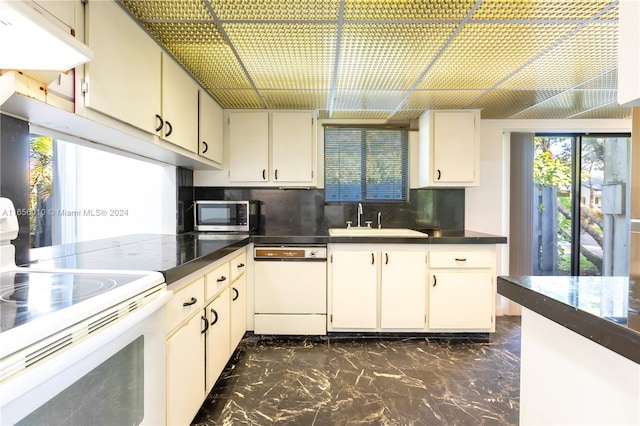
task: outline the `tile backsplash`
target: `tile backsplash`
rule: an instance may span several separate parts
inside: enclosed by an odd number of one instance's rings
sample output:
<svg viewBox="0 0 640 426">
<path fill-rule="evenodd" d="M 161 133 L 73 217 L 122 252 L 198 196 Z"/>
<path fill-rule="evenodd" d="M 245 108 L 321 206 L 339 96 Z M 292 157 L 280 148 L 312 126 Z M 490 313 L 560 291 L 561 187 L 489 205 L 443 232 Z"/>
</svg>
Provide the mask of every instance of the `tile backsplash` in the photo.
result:
<svg viewBox="0 0 640 426">
<path fill-rule="evenodd" d="M 260 224 L 261 230 L 271 233 L 284 232 L 312 233 L 332 227 L 344 227 L 349 219 L 355 226 L 357 215 L 357 203 L 325 203 L 324 189 L 235 188 L 208 187 L 194 187 L 194 200 L 259 200 L 261 213 Z M 387 203 L 363 202 L 362 224 L 369 220 L 377 227 L 377 216 L 380 211 L 382 227 L 434 228 L 464 230 L 464 189 L 411 189 L 408 202 Z"/>
</svg>

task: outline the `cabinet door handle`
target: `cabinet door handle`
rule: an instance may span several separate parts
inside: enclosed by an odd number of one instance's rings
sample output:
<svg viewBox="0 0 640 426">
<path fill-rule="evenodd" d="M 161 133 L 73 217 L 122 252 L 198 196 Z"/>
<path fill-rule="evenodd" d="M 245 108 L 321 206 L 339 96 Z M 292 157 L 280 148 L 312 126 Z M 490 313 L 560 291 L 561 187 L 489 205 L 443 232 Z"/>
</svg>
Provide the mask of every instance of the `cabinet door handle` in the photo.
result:
<svg viewBox="0 0 640 426">
<path fill-rule="evenodd" d="M 232 297 L 232 301 L 234 301 L 238 299 L 239 295 L 239 291 L 234 287 L 231 289 L 233 290 L 235 294 L 233 298 Z"/>
<path fill-rule="evenodd" d="M 242 268 L 246 265 L 243 263 L 241 263 L 237 265 L 237 268 Z"/>
<path fill-rule="evenodd" d="M 161 116 L 157 114 L 156 113 L 156 117 L 159 121 L 159 126 L 154 130 L 159 131 L 160 131 L 164 125 L 164 122 Z"/>
<path fill-rule="evenodd" d="M 204 147 L 203 151 L 202 152 L 203 154 L 207 152 L 208 150 L 208 144 L 204 141 L 202 141 L 202 143 Z"/>
<path fill-rule="evenodd" d="M 263 179 L 264 180 L 266 180 L 266 169 L 263 169 L 262 173 Z"/>
<path fill-rule="evenodd" d="M 216 310 L 215 309 L 211 309 L 211 312 L 214 316 L 214 318 L 210 323 L 211 326 L 216 324 L 218 320 L 218 314 Z"/>
<path fill-rule="evenodd" d="M 203 334 L 207 331 L 209 327 L 209 323 L 206 317 L 206 316 L 202 315 L 201 318 L 204 322 L 204 328 L 201 332 L 201 334 Z"/>
<path fill-rule="evenodd" d="M 389 262 L 389 257 L 388 253 L 385 253 L 385 264 L 388 264 Z"/>
<path fill-rule="evenodd" d="M 374 253 L 371 253 L 371 263 L 373 266 L 375 259 Z"/>
<path fill-rule="evenodd" d="M 275 180 L 279 179 L 278 178 L 278 171 L 276 168 L 275 173 Z"/>
<path fill-rule="evenodd" d="M 467 259 L 465 258 L 455 258 L 455 261 L 466 262 Z"/>
<path fill-rule="evenodd" d="M 433 276 L 434 280 L 433 286 L 434 288 L 437 284 L 437 279 L 435 275 Z"/>
<path fill-rule="evenodd" d="M 164 137 L 166 137 L 170 136 L 172 133 L 173 128 L 172 127 L 171 123 L 169 121 L 165 121 L 166 125 L 168 126 L 168 130 Z"/>
<path fill-rule="evenodd" d="M 439 168 L 437 171 L 437 180 L 440 180 L 441 178 L 441 172 Z"/>
<path fill-rule="evenodd" d="M 185 302 L 183 303 L 183 307 L 194 305 L 196 302 L 197 304 L 197 299 L 193 297 L 192 297 L 189 302 Z"/>
<path fill-rule="evenodd" d="M 223 282 L 227 279 L 225 276 L 222 276 L 216 280 L 218 283 Z"/>
</svg>

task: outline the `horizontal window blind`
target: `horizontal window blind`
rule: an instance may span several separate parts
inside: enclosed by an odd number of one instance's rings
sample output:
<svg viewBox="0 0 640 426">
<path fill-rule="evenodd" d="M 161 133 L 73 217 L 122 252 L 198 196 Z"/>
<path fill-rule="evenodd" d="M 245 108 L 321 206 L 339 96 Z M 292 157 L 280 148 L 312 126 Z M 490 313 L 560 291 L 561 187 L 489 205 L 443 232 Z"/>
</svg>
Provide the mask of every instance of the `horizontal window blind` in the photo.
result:
<svg viewBox="0 0 640 426">
<path fill-rule="evenodd" d="M 408 182 L 408 131 L 403 129 L 385 129 L 326 126 L 325 131 L 325 199 L 329 202 L 372 201 L 406 201 Z"/>
</svg>

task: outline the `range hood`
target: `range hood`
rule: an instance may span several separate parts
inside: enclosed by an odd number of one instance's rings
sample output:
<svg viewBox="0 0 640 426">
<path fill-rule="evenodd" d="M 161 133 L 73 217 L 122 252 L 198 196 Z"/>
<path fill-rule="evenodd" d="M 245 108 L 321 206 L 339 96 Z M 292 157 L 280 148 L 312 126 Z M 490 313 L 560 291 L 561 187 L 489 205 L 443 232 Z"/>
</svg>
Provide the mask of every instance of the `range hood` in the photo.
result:
<svg viewBox="0 0 640 426">
<path fill-rule="evenodd" d="M 0 0 L 0 57 L 0 70 L 41 71 L 49 71 L 64 72 L 92 59 L 94 53 L 85 45 L 79 41 L 53 21 L 33 1 Z"/>
</svg>

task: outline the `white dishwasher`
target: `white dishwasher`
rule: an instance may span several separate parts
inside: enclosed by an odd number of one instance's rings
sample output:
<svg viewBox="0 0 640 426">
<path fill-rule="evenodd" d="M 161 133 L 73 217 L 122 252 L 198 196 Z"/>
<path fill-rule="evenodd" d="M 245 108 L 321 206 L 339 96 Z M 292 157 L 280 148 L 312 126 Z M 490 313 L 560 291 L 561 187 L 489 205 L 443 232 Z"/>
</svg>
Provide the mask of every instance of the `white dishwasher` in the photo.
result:
<svg viewBox="0 0 640 426">
<path fill-rule="evenodd" d="M 259 334 L 302 335 L 326 335 L 327 292 L 326 275 L 326 245 L 284 246 L 272 246 L 254 246 L 255 294 L 255 322 L 254 333 Z"/>
</svg>

